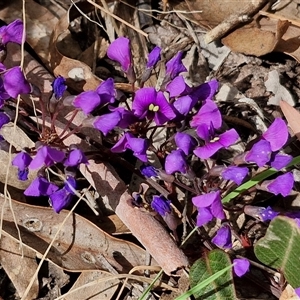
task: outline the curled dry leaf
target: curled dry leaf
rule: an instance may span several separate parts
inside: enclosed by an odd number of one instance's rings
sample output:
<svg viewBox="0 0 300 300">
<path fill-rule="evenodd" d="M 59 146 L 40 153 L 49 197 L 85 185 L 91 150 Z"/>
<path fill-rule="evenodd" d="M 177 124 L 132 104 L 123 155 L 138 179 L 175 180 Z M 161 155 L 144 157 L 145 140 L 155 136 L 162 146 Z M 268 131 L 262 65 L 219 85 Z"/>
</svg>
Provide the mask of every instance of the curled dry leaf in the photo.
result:
<svg viewBox="0 0 300 300">
<path fill-rule="evenodd" d="M 35 273 L 37 266 L 35 251 L 27 247 L 23 247 L 21 250 L 21 243 L 11 238 L 11 237 L 2 235 L 0 242 L 0 261 L 1 265 L 12 282 L 17 291 L 18 295 L 22 297 L 29 284 L 32 277 Z M 36 278 L 26 298 L 26 300 L 36 299 L 38 295 L 39 291 L 39 283 L 37 278 Z"/>
<path fill-rule="evenodd" d="M 78 9 L 72 4 L 67 14 L 59 20 L 56 25 L 51 38 L 49 47 L 50 51 L 50 64 L 53 71 L 56 76 L 60 75 L 66 78 L 68 86 L 77 91 L 80 92 L 83 90 L 93 90 L 100 84 L 102 80 L 94 75 L 91 70 L 91 68 L 84 63 L 74 59 L 69 58 L 65 56 L 59 51 L 57 47 L 57 43 L 61 34 L 68 30 L 69 22 L 80 16 Z M 76 4 L 85 14 L 94 10 L 94 6 L 89 3 L 85 1 L 83 2 L 79 2 Z M 115 85 L 118 89 L 130 92 L 132 89 L 132 85 L 124 83 L 120 83 Z"/>
<path fill-rule="evenodd" d="M 73 271 L 90 270 L 96 270 L 98 269 L 107 270 L 107 264 L 103 264 L 103 256 L 106 262 L 119 272 L 125 273 L 132 269 L 134 266 L 145 265 L 145 260 L 146 254 L 144 250 L 132 243 L 121 240 L 110 236 L 86 219 L 74 213 L 67 220 L 62 228 L 47 257 L 55 264 L 65 269 Z M 12 199 L 12 207 L 22 234 L 22 239 L 24 243 L 40 254 L 44 253 L 67 215 L 68 211 L 63 211 L 58 215 L 50 208 L 34 206 L 16 202 Z M 0 197 L 0 205 L 4 207 L 3 231 L 12 236 L 18 238 L 17 232 L 13 223 L 13 216 L 8 204 L 4 202 L 4 197 Z M 153 261 L 153 265 L 157 264 Z"/>
<path fill-rule="evenodd" d="M 280 107 L 282 111 L 288 122 L 289 127 L 291 128 L 293 132 L 296 136 L 299 141 L 300 139 L 300 115 L 298 111 L 288 103 L 286 101 L 282 100 L 280 102 Z"/>
</svg>

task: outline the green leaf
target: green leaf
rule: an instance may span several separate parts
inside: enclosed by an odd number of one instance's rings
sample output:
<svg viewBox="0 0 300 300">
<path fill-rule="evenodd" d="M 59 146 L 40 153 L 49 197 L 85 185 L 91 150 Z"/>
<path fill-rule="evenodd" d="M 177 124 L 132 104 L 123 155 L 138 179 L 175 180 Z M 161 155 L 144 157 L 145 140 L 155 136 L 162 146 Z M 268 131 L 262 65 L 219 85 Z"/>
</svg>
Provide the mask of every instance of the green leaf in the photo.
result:
<svg viewBox="0 0 300 300">
<path fill-rule="evenodd" d="M 300 260 L 300 230 L 296 223 L 293 219 L 283 216 L 279 216 L 272 220 L 267 230 L 266 235 L 257 242 L 254 248 L 256 257 L 263 263 L 271 267 L 282 271 L 289 284 L 294 288 L 300 287 L 300 278 L 299 274 Z"/>
<path fill-rule="evenodd" d="M 231 262 L 229 256 L 223 251 L 218 249 L 210 251 L 207 257 L 197 260 L 192 266 L 190 270 L 190 284 L 192 288 L 207 279 L 211 276 L 219 271 L 222 271 L 223 269 L 231 266 Z M 224 299 L 228 299 L 232 300 L 236 298 L 233 282 L 232 272 L 229 268 L 225 273 L 214 280 L 200 291 L 195 292 L 194 295 L 197 300 L 203 299 L 207 300 Z"/>
</svg>

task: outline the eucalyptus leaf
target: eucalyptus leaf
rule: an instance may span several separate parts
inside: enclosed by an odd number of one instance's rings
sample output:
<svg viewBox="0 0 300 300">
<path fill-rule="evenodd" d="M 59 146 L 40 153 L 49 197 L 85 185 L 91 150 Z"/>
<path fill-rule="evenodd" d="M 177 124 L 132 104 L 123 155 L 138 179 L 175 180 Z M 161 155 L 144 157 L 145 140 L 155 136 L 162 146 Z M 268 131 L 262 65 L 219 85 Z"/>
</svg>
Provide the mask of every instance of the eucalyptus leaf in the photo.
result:
<svg viewBox="0 0 300 300">
<path fill-rule="evenodd" d="M 293 219 L 283 216 L 279 216 L 274 219 L 271 222 L 265 236 L 258 241 L 255 246 L 254 249 L 256 257 L 263 263 L 272 268 L 282 271 L 289 284 L 294 288 L 300 287 L 299 266 L 300 268 L 300 229 Z"/>
</svg>

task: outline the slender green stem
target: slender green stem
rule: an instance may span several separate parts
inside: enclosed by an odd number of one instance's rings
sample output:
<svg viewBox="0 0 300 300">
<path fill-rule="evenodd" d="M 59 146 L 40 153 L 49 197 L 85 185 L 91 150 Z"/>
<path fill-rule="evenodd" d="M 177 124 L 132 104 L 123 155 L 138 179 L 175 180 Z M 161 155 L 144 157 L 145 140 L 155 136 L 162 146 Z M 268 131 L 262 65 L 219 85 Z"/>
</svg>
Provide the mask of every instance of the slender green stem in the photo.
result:
<svg viewBox="0 0 300 300">
<path fill-rule="evenodd" d="M 269 168 L 271 169 L 266 170 L 255 176 L 250 180 L 246 182 L 238 187 L 233 191 L 226 195 L 222 200 L 223 203 L 227 203 L 242 193 L 248 190 L 260 182 L 273 175 L 279 172 L 281 170 L 277 170 L 273 168 Z M 295 165 L 300 163 L 300 156 L 296 156 L 286 167 L 286 168 L 291 167 Z"/>
</svg>

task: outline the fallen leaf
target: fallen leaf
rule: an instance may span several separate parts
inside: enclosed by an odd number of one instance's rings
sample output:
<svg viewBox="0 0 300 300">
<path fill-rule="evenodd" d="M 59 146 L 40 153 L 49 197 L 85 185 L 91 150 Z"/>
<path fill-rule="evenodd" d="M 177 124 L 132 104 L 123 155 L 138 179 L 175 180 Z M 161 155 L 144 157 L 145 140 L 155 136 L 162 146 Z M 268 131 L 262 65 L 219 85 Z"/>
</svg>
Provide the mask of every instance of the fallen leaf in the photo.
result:
<svg viewBox="0 0 300 300">
<path fill-rule="evenodd" d="M 288 122 L 289 127 L 291 128 L 293 132 L 296 136 L 299 141 L 300 139 L 300 115 L 298 111 L 288 103 L 286 101 L 282 100 L 280 102 L 280 107 L 282 111 Z"/>
<path fill-rule="evenodd" d="M 12 282 L 18 293 L 19 297 L 22 297 L 29 284 L 31 279 L 35 273 L 37 267 L 36 256 L 34 251 L 24 246 L 19 242 L 12 239 L 8 236 L 3 236 L 2 234 L 0 242 L 0 261 L 1 265 Z M 25 299 L 31 300 L 37 298 L 39 291 L 39 283 L 36 277 L 31 288 Z"/>
</svg>

